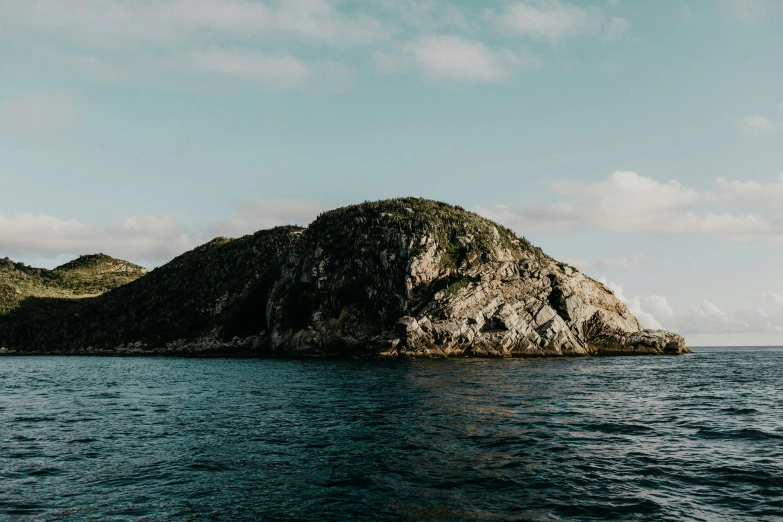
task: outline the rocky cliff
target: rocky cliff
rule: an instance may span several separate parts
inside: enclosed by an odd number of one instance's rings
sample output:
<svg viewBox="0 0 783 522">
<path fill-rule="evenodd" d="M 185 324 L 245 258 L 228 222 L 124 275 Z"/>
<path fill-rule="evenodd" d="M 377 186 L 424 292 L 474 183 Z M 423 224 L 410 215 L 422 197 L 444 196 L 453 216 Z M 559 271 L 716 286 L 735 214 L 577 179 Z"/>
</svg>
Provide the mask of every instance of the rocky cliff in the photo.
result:
<svg viewBox="0 0 783 522">
<path fill-rule="evenodd" d="M 610 290 L 574 269 L 553 259 L 506 228 L 460 208 L 429 200 L 405 198 L 356 205 L 321 214 L 308 228 L 280 227 L 235 240 L 217 239 L 128 284 L 96 297 L 80 300 L 27 298 L 0 319 L 0 345 L 11 351 L 43 353 L 149 353 L 203 355 L 427 357 L 474 356 L 567 356 L 683 353 L 689 351 L 678 334 L 644 329 Z"/>
</svg>

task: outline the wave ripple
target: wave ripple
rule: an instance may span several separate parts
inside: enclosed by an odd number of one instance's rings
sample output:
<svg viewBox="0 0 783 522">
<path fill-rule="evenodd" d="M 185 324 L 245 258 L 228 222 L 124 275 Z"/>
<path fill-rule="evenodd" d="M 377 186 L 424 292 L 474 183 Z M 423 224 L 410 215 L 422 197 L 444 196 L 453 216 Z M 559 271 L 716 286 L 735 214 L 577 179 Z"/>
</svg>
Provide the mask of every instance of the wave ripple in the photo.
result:
<svg viewBox="0 0 783 522">
<path fill-rule="evenodd" d="M 261 520 L 660 520 L 783 520 L 783 348 L 703 349 L 684 357 L 593 358 L 568 360 L 324 361 L 159 359 L 153 358 L 6 357 L 0 360 L 0 429 L 0 519 L 29 520 Z"/>
</svg>

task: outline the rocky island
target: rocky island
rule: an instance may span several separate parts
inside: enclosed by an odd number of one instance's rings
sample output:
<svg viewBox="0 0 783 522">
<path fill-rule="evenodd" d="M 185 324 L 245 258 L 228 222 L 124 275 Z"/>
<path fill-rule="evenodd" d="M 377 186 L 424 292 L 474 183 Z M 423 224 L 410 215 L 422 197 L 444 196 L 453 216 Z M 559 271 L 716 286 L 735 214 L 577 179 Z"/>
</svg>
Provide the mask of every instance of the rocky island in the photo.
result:
<svg viewBox="0 0 783 522">
<path fill-rule="evenodd" d="M 150 272 L 138 266 L 103 255 L 85 256 L 52 271 L 27 267 L 6 259 L 0 262 L 0 354 L 60 354 L 315 357 L 324 356 L 399 357 L 506 357 L 677 354 L 690 352 L 681 336 L 661 330 L 646 330 L 609 289 L 570 266 L 557 261 L 506 228 L 459 207 L 419 198 L 402 198 L 355 205 L 324 213 L 306 228 L 283 226 L 235 239 L 217 238 Z"/>
</svg>

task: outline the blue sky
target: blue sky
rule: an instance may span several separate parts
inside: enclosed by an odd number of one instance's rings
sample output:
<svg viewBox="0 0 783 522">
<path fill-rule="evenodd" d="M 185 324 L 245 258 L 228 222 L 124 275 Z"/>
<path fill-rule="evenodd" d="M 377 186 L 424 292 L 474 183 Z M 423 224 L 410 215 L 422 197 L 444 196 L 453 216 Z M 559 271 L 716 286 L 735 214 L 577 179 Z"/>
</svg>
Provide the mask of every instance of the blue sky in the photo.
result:
<svg viewBox="0 0 783 522">
<path fill-rule="evenodd" d="M 647 326 L 677 329 L 692 344 L 783 344 L 783 176 L 783 2 L 776 0 L 725 0 L 682 2 L 517 0 L 486 2 L 422 0 L 266 0 L 0 0 L 0 255 L 49 267 L 78 254 L 100 251 L 153 267 L 215 235 L 234 236 L 282 223 L 307 224 L 319 211 L 366 200 L 413 195 L 456 203 L 503 222 L 556 256 L 611 284 Z"/>
</svg>

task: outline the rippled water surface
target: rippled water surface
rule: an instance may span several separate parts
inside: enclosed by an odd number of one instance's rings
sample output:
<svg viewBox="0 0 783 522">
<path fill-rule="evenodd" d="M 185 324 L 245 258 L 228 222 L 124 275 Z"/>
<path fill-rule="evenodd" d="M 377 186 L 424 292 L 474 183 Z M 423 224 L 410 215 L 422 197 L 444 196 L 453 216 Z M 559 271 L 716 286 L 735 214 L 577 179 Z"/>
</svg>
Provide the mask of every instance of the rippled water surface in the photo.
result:
<svg viewBox="0 0 783 522">
<path fill-rule="evenodd" d="M 0 357 L 0 519 L 41 520 L 125 519 L 168 520 L 240 519 L 389 520 L 783 520 L 783 348 L 703 349 L 682 357 L 593 358 L 568 360 L 326 361 L 162 359 L 156 358 Z"/>
</svg>

